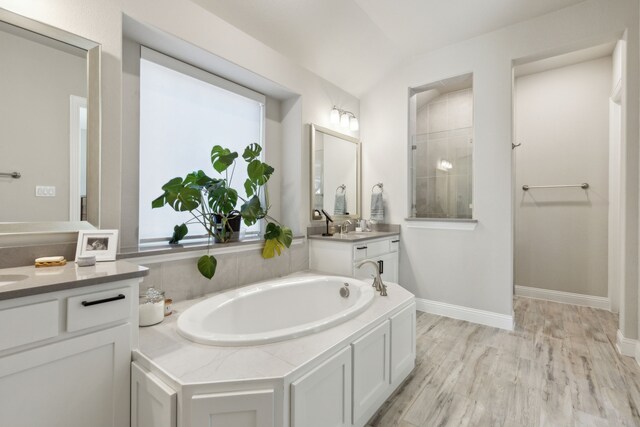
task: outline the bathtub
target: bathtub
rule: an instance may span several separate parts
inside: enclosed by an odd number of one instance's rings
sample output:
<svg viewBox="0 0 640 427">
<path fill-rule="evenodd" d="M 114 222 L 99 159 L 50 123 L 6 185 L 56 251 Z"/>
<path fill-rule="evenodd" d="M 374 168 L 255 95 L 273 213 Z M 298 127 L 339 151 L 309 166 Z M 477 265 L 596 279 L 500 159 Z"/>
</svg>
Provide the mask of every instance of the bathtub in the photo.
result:
<svg viewBox="0 0 640 427">
<path fill-rule="evenodd" d="M 336 325 L 354 317 L 363 311 L 373 302 L 374 290 L 370 283 L 353 278 L 334 276 L 313 275 L 309 276 L 286 278 L 257 284 L 225 292 L 206 299 L 192 306 L 179 316 L 177 323 L 178 333 L 189 340 L 203 344 L 222 346 L 238 346 L 262 344 L 290 339 L 310 334 Z M 346 282 L 349 286 L 349 296 L 345 298 L 339 292 Z"/>
</svg>

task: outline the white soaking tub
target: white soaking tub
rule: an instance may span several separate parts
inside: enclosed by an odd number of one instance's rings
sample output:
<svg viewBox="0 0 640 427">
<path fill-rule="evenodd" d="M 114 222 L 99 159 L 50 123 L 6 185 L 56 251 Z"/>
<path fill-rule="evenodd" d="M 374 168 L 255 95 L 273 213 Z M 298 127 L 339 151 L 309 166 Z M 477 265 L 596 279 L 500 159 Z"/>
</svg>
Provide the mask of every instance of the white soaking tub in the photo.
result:
<svg viewBox="0 0 640 427">
<path fill-rule="evenodd" d="M 238 346 L 262 344 L 285 340 L 310 334 L 336 325 L 354 317 L 366 309 L 373 302 L 374 290 L 370 284 L 354 278 L 334 276 L 313 275 L 309 276 L 279 279 L 225 292 L 202 301 L 188 308 L 177 320 L 178 333 L 186 338 L 197 343 L 222 346 Z M 342 297 L 340 291 L 348 282 L 349 297 Z"/>
</svg>

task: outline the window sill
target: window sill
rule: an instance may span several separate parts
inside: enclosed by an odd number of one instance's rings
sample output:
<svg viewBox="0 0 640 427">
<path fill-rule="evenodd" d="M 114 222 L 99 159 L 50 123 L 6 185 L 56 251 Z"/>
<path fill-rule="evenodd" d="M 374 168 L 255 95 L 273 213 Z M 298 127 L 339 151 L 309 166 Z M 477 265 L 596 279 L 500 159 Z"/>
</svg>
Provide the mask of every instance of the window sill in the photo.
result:
<svg viewBox="0 0 640 427">
<path fill-rule="evenodd" d="M 207 254 L 214 255 L 232 253 L 245 252 L 253 250 L 263 250 L 264 241 L 262 237 L 246 238 L 245 240 L 227 243 L 212 243 L 210 246 L 203 242 L 172 245 L 165 243 L 143 245 L 132 248 L 123 248 L 121 253 L 117 255 L 117 260 L 124 260 L 139 265 L 147 263 L 154 263 L 187 259 L 197 258 Z M 292 242 L 292 246 L 304 243 L 305 236 L 295 236 Z"/>
<path fill-rule="evenodd" d="M 435 218 L 419 218 L 411 217 L 404 220 L 408 222 L 407 228 L 414 229 L 432 229 L 455 230 L 474 231 L 479 221 L 474 219 Z"/>
</svg>

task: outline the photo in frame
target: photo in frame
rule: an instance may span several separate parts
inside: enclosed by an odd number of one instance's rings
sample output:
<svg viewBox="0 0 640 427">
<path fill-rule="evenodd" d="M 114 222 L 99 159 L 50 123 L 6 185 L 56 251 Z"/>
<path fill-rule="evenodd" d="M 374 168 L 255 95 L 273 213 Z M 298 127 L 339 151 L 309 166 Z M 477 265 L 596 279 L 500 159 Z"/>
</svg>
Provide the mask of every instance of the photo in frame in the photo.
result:
<svg viewBox="0 0 640 427">
<path fill-rule="evenodd" d="M 118 230 L 82 230 L 78 232 L 78 237 L 76 253 L 76 262 L 80 256 L 95 256 L 97 261 L 115 261 L 118 241 Z"/>
</svg>

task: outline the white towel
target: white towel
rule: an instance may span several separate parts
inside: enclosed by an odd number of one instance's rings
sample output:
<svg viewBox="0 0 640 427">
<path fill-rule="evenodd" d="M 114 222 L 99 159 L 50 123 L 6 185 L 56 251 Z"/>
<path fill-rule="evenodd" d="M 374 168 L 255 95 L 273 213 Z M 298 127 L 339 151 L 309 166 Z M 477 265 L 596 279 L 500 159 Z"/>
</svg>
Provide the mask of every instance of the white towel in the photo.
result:
<svg viewBox="0 0 640 427">
<path fill-rule="evenodd" d="M 383 193 L 381 192 L 379 193 L 372 193 L 371 198 L 371 210 L 370 219 L 379 222 L 384 222 L 384 214 Z"/>
<path fill-rule="evenodd" d="M 335 197 L 334 210 L 334 215 L 345 215 L 347 211 L 346 202 L 346 197 L 344 192 L 340 192 L 342 193 L 336 193 Z"/>
</svg>

